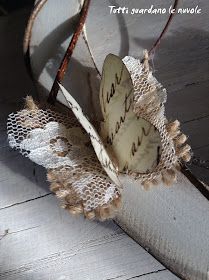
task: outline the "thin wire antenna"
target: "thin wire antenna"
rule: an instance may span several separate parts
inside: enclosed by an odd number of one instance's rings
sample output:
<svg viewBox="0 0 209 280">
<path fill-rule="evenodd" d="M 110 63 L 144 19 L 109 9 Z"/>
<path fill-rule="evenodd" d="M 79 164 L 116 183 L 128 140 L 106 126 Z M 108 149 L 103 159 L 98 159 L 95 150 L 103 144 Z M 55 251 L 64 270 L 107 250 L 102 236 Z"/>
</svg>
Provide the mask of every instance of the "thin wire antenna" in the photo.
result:
<svg viewBox="0 0 209 280">
<path fill-rule="evenodd" d="M 173 18 L 176 13 L 176 9 L 178 5 L 179 0 L 175 0 L 173 5 L 172 9 L 175 9 L 175 12 L 170 14 L 169 18 L 168 19 L 165 26 L 160 35 L 149 51 L 148 53 L 150 58 L 151 56 L 158 46 L 159 46 L 162 39 L 168 29 L 169 26 Z"/>
<path fill-rule="evenodd" d="M 58 83 L 61 83 L 67 70 L 68 65 L 79 37 L 83 29 L 89 8 L 91 0 L 84 0 L 84 2 L 82 8 L 80 12 L 80 18 L 74 34 L 71 40 L 67 49 L 60 65 L 57 73 L 47 101 L 52 104 L 54 104 L 56 100 L 57 95 L 59 90 L 59 86 Z"/>
</svg>

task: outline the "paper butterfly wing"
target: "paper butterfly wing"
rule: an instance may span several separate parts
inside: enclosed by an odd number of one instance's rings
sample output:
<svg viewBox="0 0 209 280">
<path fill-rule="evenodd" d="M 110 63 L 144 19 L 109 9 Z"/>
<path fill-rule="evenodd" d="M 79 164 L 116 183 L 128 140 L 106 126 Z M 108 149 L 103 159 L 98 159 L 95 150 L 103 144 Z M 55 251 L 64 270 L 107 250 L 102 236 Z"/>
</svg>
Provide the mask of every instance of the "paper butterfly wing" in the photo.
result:
<svg viewBox="0 0 209 280">
<path fill-rule="evenodd" d="M 105 144 L 107 145 L 107 151 L 115 156 L 118 162 L 119 171 L 131 171 L 141 173 L 147 173 L 152 171 L 159 163 L 161 151 L 161 140 L 158 130 L 150 123 L 142 118 L 137 117 L 133 111 L 133 106 L 134 90 L 132 80 L 130 74 L 122 60 L 115 55 L 109 54 L 106 58 L 103 66 L 102 79 L 100 87 L 100 102 L 104 120 L 101 126 L 101 134 Z"/>
<path fill-rule="evenodd" d="M 117 186 L 121 185 L 117 175 L 117 170 L 112 160 L 109 156 L 104 146 L 100 137 L 96 131 L 94 127 L 83 113 L 82 109 L 76 101 L 70 94 L 63 86 L 59 84 L 60 90 L 61 88 L 62 93 L 66 99 L 69 106 L 78 120 L 79 122 L 89 135 L 92 144 L 96 154 L 102 166 L 110 178 Z"/>
</svg>

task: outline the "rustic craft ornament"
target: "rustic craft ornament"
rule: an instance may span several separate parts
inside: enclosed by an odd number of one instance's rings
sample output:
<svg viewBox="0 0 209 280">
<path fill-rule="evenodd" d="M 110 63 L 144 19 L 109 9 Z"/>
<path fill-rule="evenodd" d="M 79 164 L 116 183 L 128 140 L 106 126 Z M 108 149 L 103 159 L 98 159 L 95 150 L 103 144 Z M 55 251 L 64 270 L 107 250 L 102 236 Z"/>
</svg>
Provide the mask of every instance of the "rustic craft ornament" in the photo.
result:
<svg viewBox="0 0 209 280">
<path fill-rule="evenodd" d="M 147 50 L 142 62 L 138 59 L 128 56 L 123 59 L 111 54 L 107 56 L 104 63 L 100 89 L 100 102 L 103 118 L 100 131 L 97 131 L 84 114 L 81 107 L 66 89 L 59 84 L 62 93 L 66 99 L 69 107 L 68 114 L 59 113 L 55 108 L 43 109 L 36 105 L 31 97 L 26 97 L 26 107 L 21 111 L 9 115 L 8 122 L 8 137 L 10 146 L 19 150 L 24 155 L 36 163 L 45 167 L 48 173 L 48 179 L 51 184 L 50 188 L 62 202 L 62 206 L 72 213 L 83 213 L 88 218 L 97 218 L 103 220 L 114 216 L 120 205 L 123 187 L 120 181 L 120 176 L 130 176 L 146 188 L 152 185 L 156 185 L 161 179 L 167 186 L 176 180 L 176 170 L 182 162 L 190 160 L 190 146 L 185 144 L 186 136 L 179 131 L 179 121 L 168 123 L 165 114 L 166 91 L 163 87 L 153 76 L 149 67 Z"/>
</svg>

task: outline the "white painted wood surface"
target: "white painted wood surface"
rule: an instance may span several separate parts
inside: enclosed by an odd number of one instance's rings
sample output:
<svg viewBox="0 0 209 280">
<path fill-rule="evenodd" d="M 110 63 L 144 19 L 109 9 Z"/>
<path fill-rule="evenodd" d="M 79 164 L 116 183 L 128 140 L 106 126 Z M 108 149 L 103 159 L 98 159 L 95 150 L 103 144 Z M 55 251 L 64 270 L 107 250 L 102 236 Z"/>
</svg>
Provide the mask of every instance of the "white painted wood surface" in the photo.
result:
<svg viewBox="0 0 209 280">
<path fill-rule="evenodd" d="M 116 225 L 112 222 L 100 223 L 92 222 L 79 218 L 70 216 L 67 212 L 60 208 L 54 195 L 49 196 L 11 207 L 5 209 L 0 211 L 0 224 L 8 231 L 7 235 L 1 238 L 1 266 L 0 279 L 32 279 L 36 280 L 49 279 L 112 279 L 116 278 L 121 279 L 129 279 L 137 276 L 149 274 L 159 271 L 165 271 L 165 268 L 129 237 Z M 169 279 L 178 279 L 170 273 L 169 273 Z M 5 234 L 2 229 L 1 234 Z"/>
<path fill-rule="evenodd" d="M 126 183 L 125 198 L 122 215 L 118 216 L 118 223 L 133 237 L 144 246 L 148 248 L 162 261 L 181 276 L 187 279 L 208 279 L 209 240 L 208 233 L 209 218 L 208 213 L 208 200 L 180 173 L 178 184 L 172 188 L 166 189 L 161 186 L 147 193 L 142 191 L 140 187 L 128 182 Z M 170 28 L 162 42 L 160 48 L 155 55 L 153 67 L 158 80 L 164 84 L 168 90 L 167 114 L 169 118 L 178 118 L 183 124 L 184 131 L 189 135 L 189 139 L 195 154 L 199 155 L 200 149 L 206 160 L 209 156 L 208 149 L 209 138 L 208 121 L 209 110 L 208 101 L 208 74 L 209 70 L 208 57 L 208 34 L 207 13 L 209 6 L 207 1 L 197 1 L 203 13 L 199 16 L 189 15 L 177 15 L 172 22 Z M 86 24 L 86 30 L 88 42 L 94 60 L 100 72 L 105 56 L 111 52 L 115 54 L 139 56 L 144 48 L 150 48 L 164 26 L 167 17 L 163 15 L 150 16 L 110 15 L 108 5 L 105 1 L 93 1 Z M 96 95 L 98 91 L 98 81 L 92 60 L 82 38 L 80 38 L 73 56 L 64 84 L 67 88 L 86 109 L 91 119 L 92 109 L 88 111 L 88 97 L 92 92 Z M 60 59 L 58 54 L 63 54 L 68 42 L 58 38 L 59 34 L 54 32 L 56 24 L 51 23 L 51 32 L 47 29 L 48 33 L 53 34 L 61 44 L 60 48 L 52 51 L 50 59 L 46 58 L 45 52 L 38 52 L 46 64 L 43 71 L 35 62 L 35 46 L 47 38 L 45 31 L 39 23 L 44 17 L 40 14 L 34 26 L 34 35 L 31 42 L 32 54 L 32 64 L 36 78 L 45 90 L 49 90 L 56 72 L 56 67 L 49 68 L 50 60 L 58 66 Z M 154 4 L 150 1 L 139 1 L 128 1 L 112 2 L 117 5 L 144 8 Z M 60 21 L 64 22 L 70 15 L 66 12 L 68 5 L 67 0 L 64 7 L 60 13 Z M 207 181 L 209 177 L 208 170 L 201 172 L 194 166 L 194 170 L 199 176 Z M 197 5 L 196 1 L 180 1 L 180 6 L 189 7 Z M 155 3 L 157 7 L 170 6 L 172 2 L 162 0 Z M 45 14 L 54 9 L 55 1 L 51 1 L 45 8 Z"/>
<path fill-rule="evenodd" d="M 27 94 L 35 92 L 25 70 L 23 60 L 21 47 L 24 28 L 28 11 L 20 11 L 7 17 L 0 17 L 0 34 L 3 39 L 0 45 L 0 57 L 1 61 L 0 72 L 0 85 L 2 92 L 0 99 L 1 103 L 0 118 L 0 237 L 0 280 L 7 280 L 68 280 L 93 279 L 104 280 L 117 279 L 126 280 L 130 279 L 153 280 L 175 280 L 179 279 L 168 270 L 121 230 L 113 221 L 102 223 L 88 221 L 82 218 L 72 217 L 64 210 L 59 207 L 57 199 L 48 191 L 44 169 L 35 165 L 27 159 L 8 147 L 6 132 L 6 118 L 9 113 L 22 107 L 23 99 Z"/>
</svg>

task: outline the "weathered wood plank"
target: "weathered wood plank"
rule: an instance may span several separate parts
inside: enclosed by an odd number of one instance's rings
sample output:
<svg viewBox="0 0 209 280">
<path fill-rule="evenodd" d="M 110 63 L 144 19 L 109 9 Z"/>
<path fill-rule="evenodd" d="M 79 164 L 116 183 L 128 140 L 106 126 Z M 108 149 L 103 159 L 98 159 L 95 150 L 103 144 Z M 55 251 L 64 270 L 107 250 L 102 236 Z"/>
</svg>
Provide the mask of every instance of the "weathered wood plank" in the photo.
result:
<svg viewBox="0 0 209 280">
<path fill-rule="evenodd" d="M 165 268 L 129 237 L 115 224 L 111 221 L 103 223 L 93 222 L 77 217 L 73 217 L 64 210 L 59 207 L 57 201 L 53 195 L 11 207 L 0 211 L 0 220 L 1 230 L 0 234 L 3 235 L 6 229 L 8 233 L 0 239 L 0 277 L 2 280 L 23 279 L 39 280 L 44 279 L 73 279 L 77 280 L 84 279 L 97 279 L 104 280 L 117 278 L 123 280 L 158 271 L 165 270 Z M 168 272 L 169 279 L 177 279 Z"/>
<path fill-rule="evenodd" d="M 133 278 L 135 279 L 144 280 L 169 280 L 167 279 L 171 280 L 175 280 L 179 279 L 174 275 L 171 275 L 170 272 L 166 271 L 156 271 L 158 272 L 148 273 L 148 274 Z M 130 278 L 126 280 L 131 280 Z"/>
<path fill-rule="evenodd" d="M 19 152 L 12 150 L 8 145 L 6 132 L 5 130 L 1 133 L 0 140 L 0 203 L 0 208 L 8 207 L 14 204 L 18 203 L 44 195 L 50 193 L 46 179 L 46 173 L 45 169 L 41 167 L 36 165 L 28 159 L 25 158 L 19 154 Z"/>
<path fill-rule="evenodd" d="M 166 111 L 168 115 L 168 118 L 174 119 L 176 118 L 180 120 L 184 125 L 186 127 L 188 123 L 193 121 L 199 119 L 199 123 L 201 128 L 201 120 L 209 115 L 209 101 L 208 94 L 209 80 L 204 82 L 189 85 L 180 90 L 168 92 L 168 98 L 166 106 Z"/>
<path fill-rule="evenodd" d="M 27 16 L 30 14 L 28 9 L 13 14 L 10 16 L 4 17 L 0 17 L 0 33 L 4 40 L 1 40 L 0 49 L 0 58 L 1 62 L 0 73 L 0 85 L 2 93 L 0 97 L 1 108 L 0 113 L 0 208 L 4 208 L 23 201 L 44 195 L 49 192 L 45 178 L 45 173 L 44 169 L 35 165 L 30 161 L 20 156 L 18 152 L 12 151 L 12 149 L 8 147 L 6 128 L 6 121 L 8 114 L 23 107 L 23 98 L 30 93 L 34 93 L 34 88 L 32 83 L 29 78 L 25 68 L 22 51 L 22 42 Z"/>
<path fill-rule="evenodd" d="M 208 145 L 209 143 L 209 128 L 208 130 L 209 124 L 209 116 L 199 120 L 199 119 L 186 123 L 182 124 L 182 128 L 186 135 L 187 134 L 189 137 L 189 142 L 190 142 L 193 149 L 195 149 L 203 147 Z"/>
<path fill-rule="evenodd" d="M 199 148 L 195 149 L 193 152 L 198 161 L 201 160 L 202 163 L 200 164 L 197 162 L 190 165 L 189 166 L 189 167 L 195 176 L 199 176 L 198 177 L 201 181 L 205 183 L 209 186 L 209 145 L 206 145 L 206 146 Z M 209 190 L 209 187 L 206 188 Z"/>
</svg>

